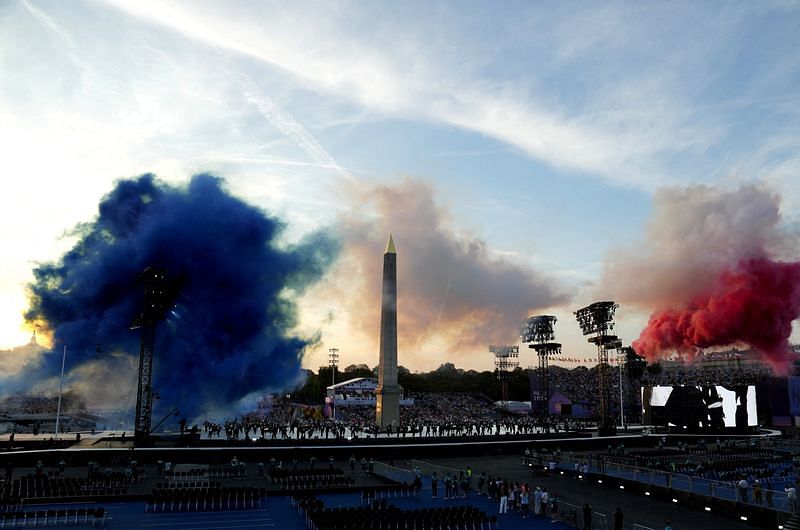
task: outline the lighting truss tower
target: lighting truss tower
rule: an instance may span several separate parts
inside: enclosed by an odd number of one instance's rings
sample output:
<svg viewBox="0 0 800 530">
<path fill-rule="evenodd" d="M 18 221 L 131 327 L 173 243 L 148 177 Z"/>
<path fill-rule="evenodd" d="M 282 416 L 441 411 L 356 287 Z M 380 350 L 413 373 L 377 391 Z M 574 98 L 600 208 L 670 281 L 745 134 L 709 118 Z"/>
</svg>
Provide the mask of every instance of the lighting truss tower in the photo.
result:
<svg viewBox="0 0 800 530">
<path fill-rule="evenodd" d="M 328 356 L 329 366 L 331 369 L 332 377 L 331 384 L 334 385 L 335 383 L 336 368 L 337 368 L 339 361 L 339 349 L 335 348 L 330 348 Z"/>
<path fill-rule="evenodd" d="M 613 321 L 616 309 L 620 306 L 612 301 L 603 301 L 594 303 L 575 312 L 576 318 L 584 336 L 590 336 L 588 342 L 596 344 L 598 355 L 598 385 L 599 431 L 600 435 L 614 434 L 615 427 L 610 408 L 610 395 L 611 385 L 608 360 L 610 350 L 621 348 L 621 343 L 617 336 L 612 334 L 614 327 Z"/>
<path fill-rule="evenodd" d="M 140 440 L 148 436 L 151 430 L 153 392 L 152 387 L 152 372 L 155 341 L 155 332 L 157 323 L 165 317 L 166 313 L 172 306 L 172 295 L 168 285 L 166 271 L 158 268 L 148 267 L 138 277 L 144 284 L 144 302 L 142 312 L 131 322 L 130 330 L 139 329 L 141 334 L 138 389 L 137 394 L 135 424 L 135 439 Z"/>
<path fill-rule="evenodd" d="M 519 347 L 515 345 L 493 345 L 489 347 L 489 351 L 495 355 L 495 364 L 497 376 L 500 382 L 501 392 L 501 406 L 507 409 L 509 400 L 508 393 L 508 382 L 510 375 L 519 365 Z"/>
<path fill-rule="evenodd" d="M 535 350 L 538 360 L 538 390 L 532 394 L 533 401 L 532 406 L 533 410 L 542 415 L 548 415 L 550 394 L 549 387 L 549 357 L 561 354 L 561 344 L 553 342 L 555 338 L 554 325 L 558 319 L 554 316 L 544 315 L 530 317 L 521 323 L 520 328 L 521 342 L 529 343 L 529 348 Z"/>
</svg>

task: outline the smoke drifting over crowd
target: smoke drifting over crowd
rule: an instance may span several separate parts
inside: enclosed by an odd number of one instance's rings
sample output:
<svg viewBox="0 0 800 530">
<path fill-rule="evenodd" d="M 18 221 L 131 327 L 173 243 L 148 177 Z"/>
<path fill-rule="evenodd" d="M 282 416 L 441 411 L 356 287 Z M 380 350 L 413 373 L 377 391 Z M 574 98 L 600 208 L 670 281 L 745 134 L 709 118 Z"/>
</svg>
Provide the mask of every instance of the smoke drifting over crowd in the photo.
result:
<svg viewBox="0 0 800 530">
<path fill-rule="evenodd" d="M 97 220 L 77 227 L 78 242 L 58 262 L 40 265 L 34 270 L 35 282 L 30 286 L 31 305 L 26 318 L 53 331 L 54 351 L 46 354 L 37 367 L 26 370 L 8 386 L 23 386 L 57 374 L 62 345 L 68 345 L 69 385 L 90 392 L 101 389 L 100 399 L 109 399 L 108 390 L 116 381 L 108 378 L 112 374 L 127 382 L 125 392 L 133 391 L 127 406 L 133 406 L 140 334 L 128 329 L 133 318 L 141 311 L 143 289 L 136 276 L 149 265 L 165 268 L 178 293 L 174 309 L 157 329 L 153 390 L 161 397 L 155 408 L 178 407 L 185 416 L 230 408 L 252 393 L 285 388 L 300 377 L 300 361 L 308 340 L 288 334 L 295 322 L 295 306 L 285 292 L 299 292 L 320 277 L 337 253 L 337 244 L 323 232 L 311 235 L 299 245 L 286 247 L 277 244 L 284 224 L 225 192 L 222 180 L 208 175 L 194 176 L 185 188 L 166 185 L 149 174 L 135 179 L 122 181 L 100 202 Z"/>
<path fill-rule="evenodd" d="M 783 370 L 787 364 L 792 321 L 800 317 L 800 263 L 793 263 L 786 249 L 791 247 L 787 234 L 781 232 L 780 197 L 759 187 L 746 185 L 729 192 L 697 185 L 696 187 L 661 190 L 655 194 L 653 218 L 648 228 L 647 239 L 638 249 L 616 252 L 608 265 L 602 288 L 624 304 L 654 310 L 648 324 L 633 347 L 652 360 L 675 351 L 691 356 L 702 348 L 735 345 L 747 345 L 761 351 L 776 368 Z"/>
<path fill-rule="evenodd" d="M 349 215 L 341 222 L 343 253 L 339 272 L 329 284 L 333 289 L 346 283 L 350 292 L 336 296 L 347 304 L 342 311 L 377 351 L 381 284 L 381 257 L 389 233 L 393 232 L 398 254 L 398 335 L 401 364 L 419 365 L 464 361 L 453 356 L 466 353 L 485 352 L 491 342 L 517 341 L 519 322 L 532 311 L 563 304 L 569 299 L 548 276 L 523 264 L 494 256 L 486 244 L 479 239 L 456 232 L 449 222 L 449 211 L 436 202 L 434 190 L 424 182 L 409 178 L 396 185 L 371 187 L 356 194 L 359 216 Z M 434 359 L 436 353 L 448 355 Z"/>
</svg>

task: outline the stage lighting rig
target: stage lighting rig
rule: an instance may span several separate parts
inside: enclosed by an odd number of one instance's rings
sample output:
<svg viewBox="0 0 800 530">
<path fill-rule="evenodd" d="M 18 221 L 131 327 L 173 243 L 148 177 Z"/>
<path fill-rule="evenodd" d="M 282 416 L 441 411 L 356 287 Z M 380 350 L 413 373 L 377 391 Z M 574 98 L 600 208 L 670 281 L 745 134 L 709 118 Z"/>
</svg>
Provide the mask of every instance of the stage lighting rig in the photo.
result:
<svg viewBox="0 0 800 530">
<path fill-rule="evenodd" d="M 141 334 L 139 368 L 138 373 L 139 377 L 137 394 L 134 441 L 140 441 L 149 435 L 151 430 L 153 396 L 152 381 L 152 371 L 155 340 L 155 332 L 157 323 L 165 318 L 166 314 L 174 306 L 175 291 L 168 280 L 166 270 L 154 267 L 148 267 L 139 275 L 139 279 L 144 285 L 144 300 L 142 312 L 132 320 L 130 330 L 139 329 Z"/>
<path fill-rule="evenodd" d="M 519 365 L 519 347 L 515 345 L 491 345 L 488 350 L 495 355 L 495 364 L 497 376 L 500 382 L 501 390 L 501 406 L 508 409 L 508 382 L 510 375 Z"/>
<path fill-rule="evenodd" d="M 615 335 L 611 334 L 614 328 L 614 315 L 619 305 L 612 301 L 603 301 L 594 303 L 575 312 L 575 316 L 584 336 L 592 335 L 587 340 L 596 345 L 598 353 L 598 379 L 599 431 L 601 435 L 613 434 L 615 430 L 614 422 L 611 417 L 610 404 L 610 383 L 608 359 L 610 350 L 615 350 L 621 348 L 621 340 Z"/>
<path fill-rule="evenodd" d="M 549 411 L 549 357 L 561 354 L 561 344 L 554 342 L 555 337 L 554 326 L 557 320 L 555 316 L 548 315 L 532 316 L 523 321 L 520 327 L 521 342 L 529 343 L 529 348 L 534 349 L 538 358 L 538 388 L 532 394 L 533 401 L 532 406 L 533 410 L 542 415 L 547 415 Z"/>
</svg>

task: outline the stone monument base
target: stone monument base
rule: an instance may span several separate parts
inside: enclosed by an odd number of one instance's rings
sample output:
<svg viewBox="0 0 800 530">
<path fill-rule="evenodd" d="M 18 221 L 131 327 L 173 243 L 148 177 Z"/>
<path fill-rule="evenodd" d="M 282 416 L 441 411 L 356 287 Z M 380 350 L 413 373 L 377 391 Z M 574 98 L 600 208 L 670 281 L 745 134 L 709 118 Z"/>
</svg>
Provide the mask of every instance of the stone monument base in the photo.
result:
<svg viewBox="0 0 800 530">
<path fill-rule="evenodd" d="M 399 411 L 401 390 L 400 386 L 386 387 L 388 386 L 380 387 L 376 388 L 376 423 L 382 430 L 391 425 L 393 429 L 399 425 L 400 415 Z"/>
</svg>

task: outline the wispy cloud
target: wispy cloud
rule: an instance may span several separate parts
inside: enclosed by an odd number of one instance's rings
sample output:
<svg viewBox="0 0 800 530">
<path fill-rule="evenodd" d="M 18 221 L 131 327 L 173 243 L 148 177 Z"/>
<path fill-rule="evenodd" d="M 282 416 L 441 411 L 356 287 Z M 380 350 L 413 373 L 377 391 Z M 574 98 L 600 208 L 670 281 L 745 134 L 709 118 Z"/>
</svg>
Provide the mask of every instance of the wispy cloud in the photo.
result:
<svg viewBox="0 0 800 530">
<path fill-rule="evenodd" d="M 672 157 L 701 157 L 712 145 L 726 140 L 731 124 L 714 112 L 699 108 L 697 98 L 717 80 L 703 70 L 708 62 L 723 57 L 752 10 L 740 5 L 703 13 L 705 7 L 682 3 L 646 7 L 621 4 L 580 10 L 539 7 L 514 14 L 495 10 L 485 23 L 507 30 L 505 40 L 480 40 L 486 35 L 459 27 L 466 20 L 461 11 L 442 4 L 431 15 L 418 13 L 415 6 L 381 17 L 361 4 L 334 4 L 324 13 L 296 3 L 272 5 L 261 17 L 237 2 L 223 13 L 215 4 L 108 0 L 124 10 L 211 45 L 244 54 L 281 69 L 313 88 L 384 114 L 457 126 L 497 139 L 555 167 L 595 174 L 611 181 L 649 189 L 661 183 L 683 182 L 693 177 L 681 167 L 673 168 Z M 528 62 L 528 76 L 513 75 Z M 703 22 L 694 26 L 683 23 L 683 18 Z M 486 70 L 506 73 L 485 76 Z"/>
</svg>

